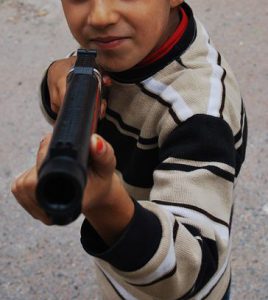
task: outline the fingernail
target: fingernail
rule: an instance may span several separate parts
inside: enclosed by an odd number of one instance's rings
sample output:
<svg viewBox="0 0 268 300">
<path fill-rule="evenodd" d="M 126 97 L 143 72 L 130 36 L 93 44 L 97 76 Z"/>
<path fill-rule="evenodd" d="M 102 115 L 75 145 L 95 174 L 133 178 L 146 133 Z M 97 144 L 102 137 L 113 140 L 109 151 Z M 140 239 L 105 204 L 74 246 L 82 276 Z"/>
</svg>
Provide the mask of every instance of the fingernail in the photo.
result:
<svg viewBox="0 0 268 300">
<path fill-rule="evenodd" d="M 105 149 L 105 145 L 104 141 L 100 138 L 101 137 L 95 136 L 95 149 L 97 153 L 98 155 L 99 153 L 99 155 L 104 153 Z"/>
<path fill-rule="evenodd" d="M 104 143 L 98 136 L 97 139 L 97 146 L 96 144 L 97 153 L 99 154 L 103 153 L 104 149 Z"/>
</svg>

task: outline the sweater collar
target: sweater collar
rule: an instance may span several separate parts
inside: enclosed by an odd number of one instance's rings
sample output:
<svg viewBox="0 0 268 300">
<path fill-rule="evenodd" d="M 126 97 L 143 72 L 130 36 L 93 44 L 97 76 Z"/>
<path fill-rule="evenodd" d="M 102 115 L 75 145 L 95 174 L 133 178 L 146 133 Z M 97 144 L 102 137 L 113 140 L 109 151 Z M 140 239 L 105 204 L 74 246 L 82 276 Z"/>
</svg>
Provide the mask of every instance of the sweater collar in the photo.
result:
<svg viewBox="0 0 268 300">
<path fill-rule="evenodd" d="M 179 58 L 192 43 L 194 41 L 196 34 L 196 26 L 192 11 L 190 7 L 186 3 L 182 3 L 180 7 L 180 11 L 181 19 L 180 23 L 173 35 L 157 50 L 149 55 L 142 61 L 134 67 L 128 70 L 121 72 L 113 72 L 109 73 L 112 79 L 124 83 L 136 83 L 142 81 L 151 76 L 162 69 L 174 60 Z"/>
</svg>

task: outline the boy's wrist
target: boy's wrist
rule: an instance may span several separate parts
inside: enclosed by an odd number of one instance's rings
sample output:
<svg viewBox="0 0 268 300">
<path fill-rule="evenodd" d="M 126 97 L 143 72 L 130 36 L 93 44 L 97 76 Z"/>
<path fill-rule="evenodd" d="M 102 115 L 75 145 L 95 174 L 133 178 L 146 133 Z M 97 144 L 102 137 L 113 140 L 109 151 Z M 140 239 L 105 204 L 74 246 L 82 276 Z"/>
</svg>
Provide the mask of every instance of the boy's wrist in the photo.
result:
<svg viewBox="0 0 268 300">
<path fill-rule="evenodd" d="M 88 254 L 101 259 L 107 262 L 119 270 L 126 272 L 131 272 L 139 269 L 146 265 L 152 258 L 158 249 L 163 235 L 162 230 L 162 226 L 160 220 L 156 214 L 145 208 L 138 202 L 134 200 L 133 202 L 134 206 L 134 214 L 129 223 L 119 236 L 114 241 L 112 244 L 107 244 L 102 238 L 91 224 L 85 219 L 81 228 L 81 242 L 84 249 Z"/>
<path fill-rule="evenodd" d="M 134 212 L 134 205 L 132 200 L 123 186 L 120 180 L 116 174 L 114 174 L 112 180 L 109 192 L 104 195 L 105 199 L 99 199 L 100 205 L 96 204 L 90 209 L 83 212 L 86 218 L 105 242 L 110 245 L 118 238 L 127 226 L 131 220 L 133 216 Z"/>
</svg>

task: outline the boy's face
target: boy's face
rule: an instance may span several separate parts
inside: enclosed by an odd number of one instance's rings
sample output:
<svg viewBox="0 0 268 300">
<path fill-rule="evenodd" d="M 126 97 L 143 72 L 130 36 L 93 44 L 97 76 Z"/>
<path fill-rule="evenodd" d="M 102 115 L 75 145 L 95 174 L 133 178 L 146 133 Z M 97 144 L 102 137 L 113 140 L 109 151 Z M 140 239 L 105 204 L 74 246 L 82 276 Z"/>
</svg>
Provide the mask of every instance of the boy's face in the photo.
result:
<svg viewBox="0 0 268 300">
<path fill-rule="evenodd" d="M 162 44 L 174 31 L 178 24 L 178 13 L 176 7 L 184 1 L 182 0 L 62 0 L 62 4 L 68 24 L 73 35 L 80 45 L 87 49 L 96 49 L 98 52 L 97 61 L 105 70 L 117 72 L 129 69 L 138 63 L 151 52 Z"/>
</svg>

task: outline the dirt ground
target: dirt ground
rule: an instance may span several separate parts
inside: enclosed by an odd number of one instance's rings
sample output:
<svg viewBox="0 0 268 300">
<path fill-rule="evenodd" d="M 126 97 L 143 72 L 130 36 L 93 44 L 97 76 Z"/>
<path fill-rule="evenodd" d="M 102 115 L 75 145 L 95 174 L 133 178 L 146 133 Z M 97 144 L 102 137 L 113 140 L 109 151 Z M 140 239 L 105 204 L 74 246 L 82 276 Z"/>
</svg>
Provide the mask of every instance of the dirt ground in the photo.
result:
<svg viewBox="0 0 268 300">
<path fill-rule="evenodd" d="M 100 299 L 91 260 L 80 247 L 79 234 L 81 218 L 74 223 L 64 228 L 48 228 L 28 216 L 19 206 L 10 193 L 10 185 L 13 178 L 34 163 L 36 150 L 42 136 L 51 129 L 42 116 L 38 106 L 38 87 L 45 68 L 51 61 L 64 56 L 77 46 L 68 32 L 60 7 L 60 1 L 28 0 L 21 1 L 7 0 L 0 0 L 0 112 L 0 226 L 0 300 L 69 300 Z M 233 299 L 268 300 L 268 200 L 267 173 L 268 150 L 268 111 L 266 102 L 268 93 L 268 37 L 267 33 L 268 19 L 268 8 L 266 0 L 252 1 L 246 0 L 226 1 L 205 0 L 201 1 L 189 0 L 199 17 L 206 25 L 214 42 L 223 53 L 233 67 L 239 81 L 246 105 L 249 123 L 249 136 L 247 158 L 236 189 L 235 211 L 233 229 L 233 280 L 232 287 Z"/>
</svg>

